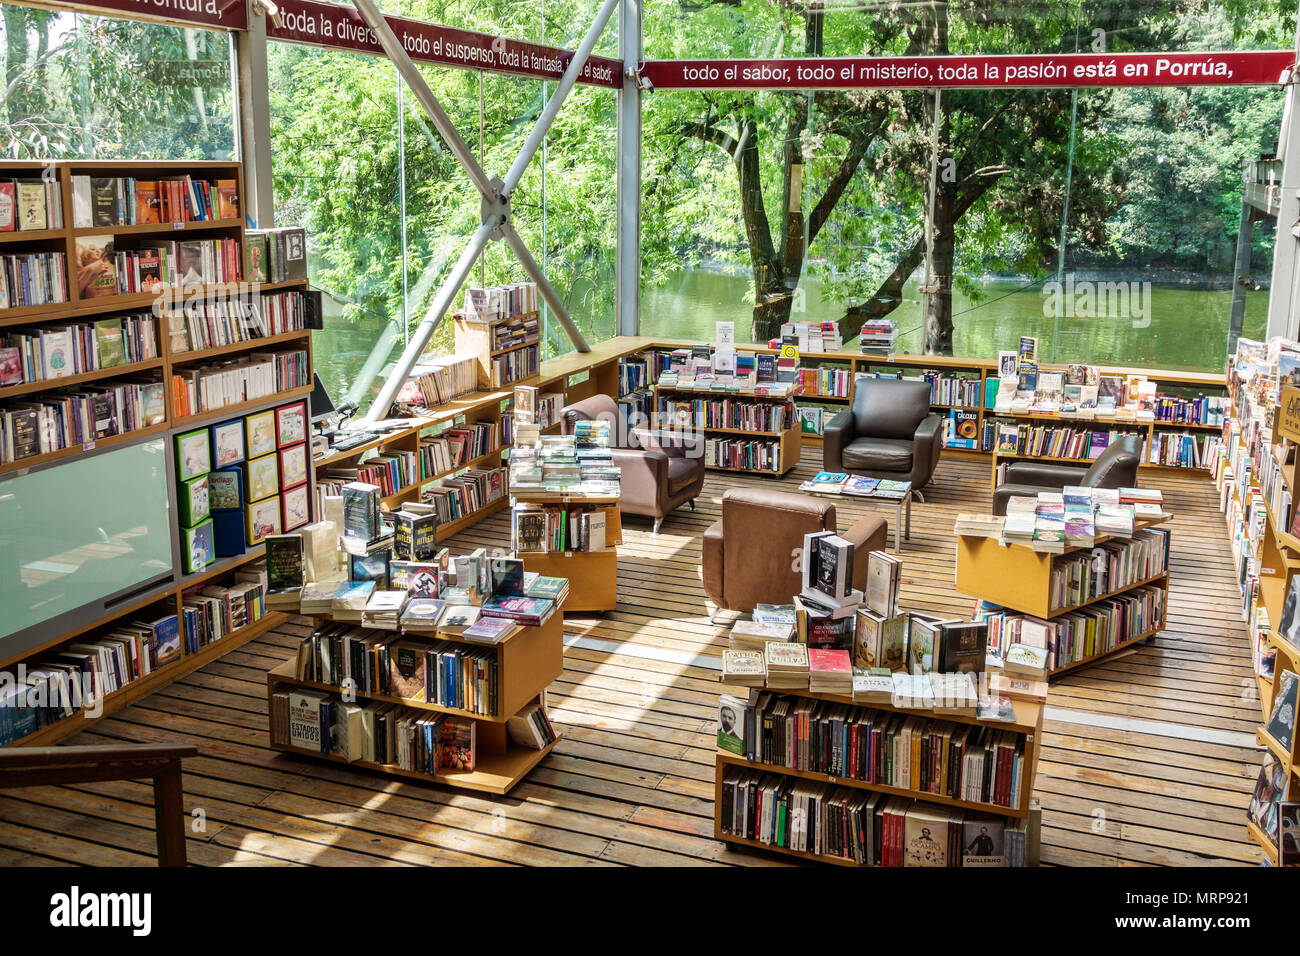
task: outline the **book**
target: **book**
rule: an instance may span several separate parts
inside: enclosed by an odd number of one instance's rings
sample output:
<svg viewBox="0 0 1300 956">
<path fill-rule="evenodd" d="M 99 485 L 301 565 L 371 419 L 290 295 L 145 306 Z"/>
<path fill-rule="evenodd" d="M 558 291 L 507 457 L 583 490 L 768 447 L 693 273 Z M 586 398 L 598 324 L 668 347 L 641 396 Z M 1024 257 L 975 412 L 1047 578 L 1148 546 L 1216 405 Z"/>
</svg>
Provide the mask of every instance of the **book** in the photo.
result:
<svg viewBox="0 0 1300 956">
<path fill-rule="evenodd" d="M 438 766 L 456 771 L 472 772 L 476 766 L 476 722 L 469 719 L 447 717 L 442 720 L 441 733 L 438 748 Z"/>
<path fill-rule="evenodd" d="M 745 703 L 736 697 L 724 694 L 719 696 L 717 716 L 717 728 L 716 739 L 718 748 L 743 756 L 745 752 L 745 724 L 744 719 Z"/>
<path fill-rule="evenodd" d="M 937 650 L 938 671 L 954 673 L 979 673 L 984 671 L 988 636 L 988 621 L 967 621 L 963 622 L 943 622 L 939 629 L 939 646 Z"/>
<path fill-rule="evenodd" d="M 884 551 L 873 551 L 868 554 L 868 564 L 864 596 L 864 600 L 868 608 L 875 613 L 886 618 L 893 617 L 896 613 L 899 584 L 901 572 L 901 561 Z"/>
<path fill-rule="evenodd" d="M 939 639 L 941 623 L 915 614 L 910 619 L 908 640 L 907 671 L 914 675 L 925 675 L 935 670 L 935 654 Z"/>
<path fill-rule="evenodd" d="M 1045 648 L 1028 646 L 1022 643 L 1014 643 L 1009 646 L 1003 665 L 1004 674 L 1043 681 L 1046 677 L 1048 653 Z"/>
<path fill-rule="evenodd" d="M 423 632 L 432 632 L 436 631 L 438 620 L 446 606 L 444 601 L 434 598 L 412 597 L 407 603 L 401 615 L 399 622 L 401 631 Z"/>
<path fill-rule="evenodd" d="M 437 632 L 455 635 L 460 635 L 473 624 L 477 621 L 480 615 L 480 608 L 476 606 L 453 604 L 448 603 L 444 609 L 437 625 Z"/>
<path fill-rule="evenodd" d="M 418 642 L 396 641 L 388 645 L 389 677 L 390 695 L 421 702 L 426 700 L 427 675 L 426 670 L 426 655 L 427 645 Z"/>
<path fill-rule="evenodd" d="M 763 687 L 766 679 L 765 648 L 760 647 L 753 649 L 735 649 L 729 648 L 723 651 L 723 659 L 722 682 L 755 687 Z"/>
<path fill-rule="evenodd" d="M 461 632 L 461 636 L 465 639 L 487 644 L 498 644 L 519 629 L 520 625 L 506 618 L 488 617 L 480 615 L 478 620 Z"/>
<path fill-rule="evenodd" d="M 1274 705 L 1264 730 L 1287 753 L 1295 753 L 1297 696 L 1300 689 L 1300 680 L 1294 672 L 1282 668 L 1275 677 Z"/>
<path fill-rule="evenodd" d="M 808 652 L 809 666 L 809 690 L 816 693 L 851 696 L 853 687 L 852 680 L 852 665 L 849 651 L 839 649 L 819 648 L 810 647 Z"/>
<path fill-rule="evenodd" d="M 326 753 L 329 745 L 330 711 L 331 698 L 327 694 L 308 690 L 295 690 L 290 692 L 288 703 L 288 742 L 290 746 L 310 751 Z"/>
<path fill-rule="evenodd" d="M 297 534 L 272 534 L 265 537 L 265 551 L 268 580 L 268 590 L 265 601 L 267 608 L 282 608 L 295 609 L 299 607 L 300 593 L 304 584 L 304 554 L 302 537 Z"/>
</svg>

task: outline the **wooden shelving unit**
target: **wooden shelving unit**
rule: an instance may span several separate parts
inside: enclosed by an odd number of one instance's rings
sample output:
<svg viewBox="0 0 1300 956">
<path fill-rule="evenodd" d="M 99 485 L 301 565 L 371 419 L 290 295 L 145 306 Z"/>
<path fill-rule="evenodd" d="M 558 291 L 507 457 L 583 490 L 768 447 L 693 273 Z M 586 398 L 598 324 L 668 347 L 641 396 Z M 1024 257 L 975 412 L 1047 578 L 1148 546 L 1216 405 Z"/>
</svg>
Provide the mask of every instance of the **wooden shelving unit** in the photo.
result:
<svg viewBox="0 0 1300 956">
<path fill-rule="evenodd" d="M 498 374 L 494 361 L 510 354 L 532 349 L 536 354 L 536 359 L 530 365 L 540 366 L 540 312 L 532 311 L 484 322 L 468 320 L 459 313 L 455 318 L 455 347 L 457 353 L 472 352 L 478 356 L 478 384 L 481 389 L 511 388 L 515 385 L 525 383 L 537 375 L 537 370 L 510 376 Z M 495 329 L 516 322 L 532 321 L 537 323 L 538 334 L 525 341 L 501 348 L 494 348 Z"/>
<path fill-rule="evenodd" d="M 134 239 L 221 238 L 239 241 L 239 270 L 244 271 L 245 236 L 243 219 L 73 228 L 72 177 L 78 175 L 158 179 L 188 175 L 204 180 L 234 180 L 241 200 L 244 195 L 242 165 L 228 162 L 100 161 L 57 161 L 55 171 L 62 202 L 64 229 L 0 234 L 0 254 L 16 254 L 26 250 L 64 252 L 67 263 L 68 302 L 17 309 L 0 309 L 0 329 L 95 320 L 135 311 L 149 310 L 160 300 L 182 301 L 175 287 L 160 293 L 132 293 L 81 299 L 76 281 L 76 238 L 88 235 L 108 235 Z M 160 315 L 155 358 L 68 377 L 32 382 L 0 389 L 0 400 L 25 399 L 68 387 L 144 375 L 163 383 L 165 413 L 163 422 L 0 465 L 0 478 L 67 460 L 86 452 L 161 437 L 171 438 L 190 429 L 299 400 L 310 393 L 311 385 L 188 416 L 177 415 L 170 386 L 173 369 L 190 368 L 249 352 L 300 347 L 307 352 L 310 383 L 311 331 L 307 328 L 196 351 L 172 351 L 167 315 Z M 263 547 L 255 546 L 237 556 L 221 558 L 195 574 L 184 574 L 178 565 L 142 594 L 67 632 L 51 635 L 14 654 L 0 653 L 0 668 L 34 662 L 74 641 L 93 641 L 126 622 L 181 613 L 185 590 L 220 580 L 263 556 Z M 102 715 L 112 713 L 291 619 L 287 614 L 270 610 L 257 620 L 190 654 L 182 641 L 181 657 L 103 697 Z M 308 289 L 305 279 L 257 284 L 232 282 L 185 290 L 184 303 L 203 298 Z M 17 742 L 23 746 L 50 745 L 83 731 L 93 719 L 82 713 L 58 721 Z M 0 177 L 37 178 L 47 165 L 40 162 L 2 161 Z M 166 455 L 175 455 L 169 439 Z"/>
<path fill-rule="evenodd" d="M 357 700 L 393 704 L 435 714 L 449 715 L 475 722 L 476 763 L 473 771 L 444 770 L 432 775 L 368 761 L 349 761 L 343 755 L 302 749 L 272 738 L 271 748 L 287 753 L 332 761 L 408 779 L 438 783 L 455 788 L 504 795 L 520 782 L 553 748 L 558 739 L 539 751 L 522 747 L 510 741 L 505 722 L 534 702 L 544 701 L 547 686 L 561 675 L 563 651 L 563 608 L 557 608 L 542 627 L 522 627 L 496 646 L 498 661 L 498 713 L 484 715 L 424 702 L 351 690 Z M 291 659 L 271 670 L 267 676 L 268 713 L 272 712 L 275 694 L 296 688 L 343 694 L 341 687 L 296 678 L 296 660 Z M 406 634 L 403 639 L 449 640 L 477 648 L 492 647 L 450 635 Z"/>
<path fill-rule="evenodd" d="M 707 440 L 713 436 L 738 438 L 775 443 L 778 448 L 778 466 L 774 469 L 742 468 L 706 463 L 705 469 L 780 476 L 786 473 L 798 464 L 801 452 L 800 423 L 796 412 L 787 428 L 777 431 L 772 431 L 708 425 L 693 421 L 687 427 L 702 432 Z M 654 408 L 661 413 L 667 401 L 726 401 L 771 405 L 785 405 L 793 402 L 795 394 L 778 397 L 754 394 L 753 390 L 723 391 L 655 385 L 653 385 Z"/>
<path fill-rule="evenodd" d="M 965 800 L 931 792 L 795 769 L 748 759 L 743 756 L 720 749 L 715 752 L 714 838 L 725 843 L 778 852 L 807 860 L 849 866 L 859 866 L 855 861 L 834 856 L 809 853 L 767 843 L 725 831 L 722 818 L 724 772 L 736 767 L 846 788 L 912 798 L 923 803 L 987 813 L 1011 819 L 1036 819 L 1036 809 L 1031 801 L 1040 747 L 1044 708 L 1039 704 L 1017 700 L 1013 701 L 1015 720 L 1008 722 L 982 721 L 975 717 L 956 715 L 938 715 L 931 711 L 894 708 L 887 704 L 865 704 L 850 697 L 817 693 L 804 689 L 783 689 L 767 689 L 771 694 L 910 716 L 931 716 L 936 722 L 949 721 L 958 724 L 987 727 L 1023 738 L 1025 776 L 1021 784 L 1019 805 L 1015 807 Z"/>
<path fill-rule="evenodd" d="M 512 496 L 512 502 L 601 511 L 605 516 L 606 547 L 599 551 L 572 551 L 539 553 L 514 551 L 524 562 L 525 570 L 545 576 L 562 577 L 569 579 L 569 593 L 564 606 L 571 611 L 605 611 L 614 609 L 617 601 L 617 548 L 622 545 L 621 517 L 616 498 L 584 496 L 525 495 Z"/>
<path fill-rule="evenodd" d="M 181 293 L 172 286 L 160 293 L 130 293 L 81 299 L 76 278 L 76 238 L 90 234 L 164 241 L 183 236 L 232 239 L 238 241 L 241 277 L 246 240 L 243 219 L 83 227 L 72 227 L 72 176 L 124 176 L 140 179 L 176 177 L 188 174 L 201 180 L 235 180 L 239 196 L 245 195 L 241 163 L 205 161 L 58 161 L 55 166 L 65 225 L 62 229 L 4 233 L 0 254 L 14 254 L 27 249 L 63 252 L 68 268 L 65 278 L 69 300 L 63 303 L 0 310 L 0 328 L 88 321 L 151 308 L 161 300 L 178 304 L 203 299 L 291 290 L 307 291 L 306 279 L 267 283 L 227 282 Z M 167 315 L 159 317 L 157 357 L 146 361 L 59 378 L 31 382 L 0 389 L 0 399 L 26 398 L 72 386 L 147 374 L 164 384 L 166 416 L 164 423 L 0 465 L 0 476 L 108 444 L 142 439 L 158 431 L 180 430 L 311 394 L 310 376 L 305 387 L 187 416 L 177 414 L 171 390 L 172 371 L 255 351 L 301 349 L 307 352 L 309 369 L 312 365 L 311 330 L 305 328 L 202 350 L 172 352 Z M 22 161 L 0 161 L 0 177 L 31 177 L 40 174 L 45 164 Z"/>
<path fill-rule="evenodd" d="M 1262 533 L 1258 542 L 1259 580 L 1259 600 L 1267 610 L 1270 627 L 1268 642 L 1275 654 L 1273 678 L 1256 673 L 1262 721 L 1256 732 L 1257 742 L 1276 757 L 1284 769 L 1287 779 L 1285 801 L 1300 801 L 1300 746 L 1295 738 L 1289 742 L 1276 740 L 1267 729 L 1283 683 L 1276 678 L 1286 670 L 1300 676 L 1300 650 L 1281 629 L 1282 614 L 1293 577 L 1300 572 L 1300 541 L 1283 526 L 1288 515 L 1275 515 L 1268 496 L 1261 494 L 1265 519 Z M 1294 492 L 1300 488 L 1300 463 L 1282 464 L 1285 458 L 1277 453 L 1284 441 L 1293 444 L 1300 442 L 1300 421 L 1283 413 L 1283 409 L 1300 407 L 1300 387 L 1288 385 L 1283 387 L 1280 400 L 1273 410 L 1273 420 L 1258 453 L 1270 455 L 1279 465 L 1279 479 L 1292 496 L 1292 509 L 1300 506 Z M 1278 865 L 1278 848 L 1253 821 L 1247 820 L 1248 834 L 1264 851 L 1273 865 Z"/>
<path fill-rule="evenodd" d="M 1143 587 L 1155 587 L 1167 591 L 1160 620 L 1156 626 L 1119 641 L 1106 651 L 1062 664 L 1049 671 L 1050 678 L 1106 658 L 1153 636 L 1164 628 L 1168 605 L 1169 571 L 1164 571 L 1077 604 L 1057 607 L 1052 605 L 1051 576 L 1060 559 L 1083 552 L 1111 540 L 1126 540 L 1101 534 L 1095 537 L 1093 546 L 1067 547 L 1062 555 L 1033 550 L 1029 545 L 1018 543 L 1001 544 L 996 538 L 957 535 L 955 587 L 958 591 L 1009 609 L 1049 621 L 1076 612 Z M 1166 522 L 1169 517 L 1134 521 L 1134 532 Z"/>
</svg>

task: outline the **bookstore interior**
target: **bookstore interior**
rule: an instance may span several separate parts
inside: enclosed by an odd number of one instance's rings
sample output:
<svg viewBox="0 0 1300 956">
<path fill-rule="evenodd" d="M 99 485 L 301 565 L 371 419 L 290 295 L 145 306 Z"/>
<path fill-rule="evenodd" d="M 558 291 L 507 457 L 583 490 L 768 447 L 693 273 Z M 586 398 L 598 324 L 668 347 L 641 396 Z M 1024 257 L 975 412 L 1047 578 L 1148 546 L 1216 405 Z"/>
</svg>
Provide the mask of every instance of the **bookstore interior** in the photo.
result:
<svg viewBox="0 0 1300 956">
<path fill-rule="evenodd" d="M 1300 866 L 1300 283 L 1300 155 L 1294 9 L 1242 26 L 1211 4 L 1214 31 L 1171 41 L 1179 4 L 1138 4 L 1142 17 L 1109 25 L 1028 5 L 1008 42 L 963 6 L 734 3 L 441 4 L 451 25 L 380 13 L 373 2 L 82 3 L 2 5 L 8 92 L 0 91 L 0 774 L 0 862 L 8 866 L 534 865 L 931 867 Z"/>
</svg>

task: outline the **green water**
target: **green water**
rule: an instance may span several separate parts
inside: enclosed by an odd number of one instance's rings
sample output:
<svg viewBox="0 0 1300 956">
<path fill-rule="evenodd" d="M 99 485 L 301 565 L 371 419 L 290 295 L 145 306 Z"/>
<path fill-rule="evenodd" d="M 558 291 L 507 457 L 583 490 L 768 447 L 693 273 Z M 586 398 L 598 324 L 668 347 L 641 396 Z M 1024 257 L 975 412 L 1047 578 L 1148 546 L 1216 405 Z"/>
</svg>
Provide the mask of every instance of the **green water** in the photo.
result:
<svg viewBox="0 0 1300 956">
<path fill-rule="evenodd" d="M 1038 336 L 1041 361 L 1216 371 L 1222 368 L 1226 349 L 1231 293 L 1154 285 L 1142 302 L 1149 325 L 1136 329 L 1134 317 L 1062 318 L 1058 323 L 1045 314 L 1041 285 L 1026 289 L 1024 282 L 996 281 L 982 285 L 977 300 L 957 292 L 954 303 L 954 353 L 961 357 L 994 358 L 999 349 L 1015 349 L 1021 335 Z M 734 320 L 739 340 L 748 340 L 752 312 L 747 300 L 751 282 L 745 273 L 701 269 L 680 272 L 662 285 L 642 289 L 641 330 L 644 335 L 712 341 L 716 320 Z M 385 320 L 375 317 L 356 323 L 344 321 L 327 296 L 325 327 L 314 338 L 316 366 L 337 402 L 364 377 L 373 395 L 381 365 L 401 352 L 401 335 Z M 908 284 L 902 305 L 892 314 L 900 330 L 897 351 L 922 352 L 920 299 L 913 284 Z M 814 278 L 805 282 L 806 311 L 793 317 L 821 321 L 839 319 L 844 303 L 823 297 L 821 284 Z M 1259 338 L 1266 322 L 1267 291 L 1248 293 L 1244 335 Z M 584 328 L 590 328 L 590 316 L 575 316 Z M 378 357 L 375 344 L 382 342 L 390 346 Z M 364 406 L 368 397 L 364 388 L 358 396 Z"/>
<path fill-rule="evenodd" d="M 1001 280 L 981 284 L 976 300 L 960 292 L 954 294 L 954 354 L 961 357 L 995 358 L 998 349 L 1015 349 L 1022 334 L 1039 337 L 1041 361 L 1216 371 L 1224 366 L 1232 292 L 1152 285 L 1149 296 L 1140 296 L 1145 318 L 1136 318 L 1131 303 L 1128 316 L 1053 319 L 1046 314 L 1042 286 Z M 712 340 L 715 320 L 734 320 L 738 339 L 747 340 L 753 308 L 746 300 L 752 285 L 746 272 L 694 270 L 679 273 L 661 286 L 642 288 L 641 331 L 643 335 Z M 904 302 L 892 315 L 900 330 L 897 351 L 923 352 L 920 296 L 911 282 L 904 292 Z M 820 321 L 840 319 L 844 302 L 823 297 L 821 284 L 814 278 L 805 281 L 806 312 L 792 318 Z M 1243 335 L 1260 338 L 1266 321 L 1268 292 L 1247 293 Z"/>
</svg>

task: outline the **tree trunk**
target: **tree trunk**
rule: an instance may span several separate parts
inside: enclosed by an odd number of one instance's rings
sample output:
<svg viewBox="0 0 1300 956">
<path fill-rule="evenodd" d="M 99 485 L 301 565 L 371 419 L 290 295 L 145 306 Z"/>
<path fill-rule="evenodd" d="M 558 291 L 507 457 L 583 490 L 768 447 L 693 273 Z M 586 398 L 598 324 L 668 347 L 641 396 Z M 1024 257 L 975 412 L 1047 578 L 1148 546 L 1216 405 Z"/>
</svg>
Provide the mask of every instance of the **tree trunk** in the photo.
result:
<svg viewBox="0 0 1300 956">
<path fill-rule="evenodd" d="M 932 257 L 931 294 L 926 296 L 926 308 L 924 320 L 926 354 L 951 355 L 953 350 L 953 325 L 952 284 L 955 253 L 955 195 L 950 187 L 940 182 L 935 190 L 934 207 L 931 211 L 933 252 Z"/>
<path fill-rule="evenodd" d="M 27 32 L 27 12 L 26 8 L 4 4 L 3 9 L 6 47 L 5 54 L 5 86 L 7 89 L 26 68 L 29 52 Z M 10 123 L 15 125 L 22 119 L 25 111 L 20 103 L 16 89 L 7 99 L 6 114 Z"/>
</svg>

